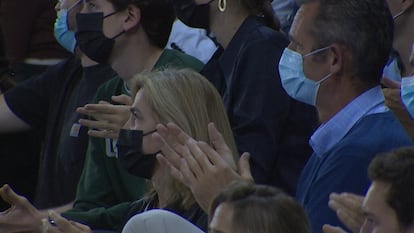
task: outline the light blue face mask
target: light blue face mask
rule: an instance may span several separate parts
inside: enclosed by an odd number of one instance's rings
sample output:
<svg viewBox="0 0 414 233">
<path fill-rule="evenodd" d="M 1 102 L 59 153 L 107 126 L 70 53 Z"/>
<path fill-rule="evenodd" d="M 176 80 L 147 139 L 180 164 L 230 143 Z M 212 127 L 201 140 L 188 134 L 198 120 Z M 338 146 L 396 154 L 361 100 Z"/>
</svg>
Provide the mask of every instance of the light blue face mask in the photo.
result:
<svg viewBox="0 0 414 233">
<path fill-rule="evenodd" d="M 70 31 L 68 27 L 68 15 L 71 10 L 83 1 L 79 0 L 72 6 L 68 9 L 62 9 L 58 12 L 56 20 L 54 26 L 54 35 L 59 44 L 67 50 L 72 53 L 74 53 L 76 45 L 75 33 L 74 31 Z"/>
<path fill-rule="evenodd" d="M 404 78 L 402 78 L 401 85 L 401 98 L 404 105 L 411 116 L 414 120 L 414 74 L 413 76 Z"/>
<path fill-rule="evenodd" d="M 396 58 L 390 58 L 386 65 L 384 66 L 382 75 L 392 80 L 400 82 L 401 80 L 401 74 L 400 70 L 398 66 L 398 63 Z"/>
<path fill-rule="evenodd" d="M 306 77 L 303 70 L 303 58 L 310 56 L 325 50 L 330 47 L 325 47 L 320 49 L 315 50 L 307 54 L 302 56 L 302 55 L 288 48 L 285 49 L 279 63 L 279 71 L 282 85 L 289 96 L 299 101 L 315 106 L 316 104 L 317 94 L 321 83 L 333 75 L 331 73 L 327 75 L 318 81 L 314 81 L 307 78 Z"/>
</svg>

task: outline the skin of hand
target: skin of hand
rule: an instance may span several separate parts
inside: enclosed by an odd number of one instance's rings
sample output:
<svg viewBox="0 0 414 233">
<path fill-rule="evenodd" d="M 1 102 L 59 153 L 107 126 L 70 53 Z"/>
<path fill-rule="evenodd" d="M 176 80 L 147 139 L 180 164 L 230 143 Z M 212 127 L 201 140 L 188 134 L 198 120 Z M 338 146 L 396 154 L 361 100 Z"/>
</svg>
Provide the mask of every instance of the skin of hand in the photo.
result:
<svg viewBox="0 0 414 233">
<path fill-rule="evenodd" d="M 0 188 L 0 195 L 3 200 L 11 205 L 10 208 L 0 213 L 0 232 L 4 233 L 21 232 L 42 232 L 42 228 L 41 221 L 44 216 L 24 197 L 17 195 L 7 184 Z"/>
<path fill-rule="evenodd" d="M 410 137 L 410 138 L 414 139 L 414 119 L 412 119 L 401 100 L 401 94 L 400 83 L 389 79 L 383 76 L 382 81 L 382 85 L 386 87 L 382 89 L 385 98 L 385 102 L 386 106 L 390 108 L 394 114 L 395 114 L 407 133 Z"/>
<path fill-rule="evenodd" d="M 88 226 L 72 221 L 66 219 L 55 212 L 51 211 L 50 210 L 48 219 L 43 220 L 44 224 L 43 226 L 44 228 L 44 232 L 51 233 L 92 233 L 92 231 Z"/>
<path fill-rule="evenodd" d="M 208 126 L 209 134 L 212 144 L 211 146 L 204 142 L 194 140 L 173 123 L 170 123 L 166 126 L 162 125 L 157 125 L 157 132 L 152 135 L 155 139 L 163 141 L 162 153 L 157 154 L 158 161 L 164 166 L 169 168 L 172 175 L 190 188 L 196 200 L 202 209 L 207 212 L 212 201 L 217 194 L 225 187 L 232 182 L 239 180 L 246 180 L 254 182 L 250 172 L 249 159 L 249 154 L 245 153 L 240 157 L 237 169 L 231 151 L 224 141 L 222 136 L 211 122 Z"/>
<path fill-rule="evenodd" d="M 86 104 L 85 106 L 77 108 L 77 112 L 84 115 L 94 119 L 80 119 L 79 122 L 82 125 L 90 128 L 87 134 L 93 137 L 117 139 L 119 134 L 119 130 L 123 127 L 128 120 L 130 115 L 130 107 L 132 103 L 131 97 L 124 95 L 120 95 L 118 96 L 113 96 L 112 99 L 115 102 L 119 103 L 121 105 L 114 105 L 105 101 L 101 101 L 97 104 Z"/>
<path fill-rule="evenodd" d="M 335 227 L 327 224 L 324 224 L 322 229 L 324 233 L 347 233 L 346 231 L 339 227 Z"/>
<path fill-rule="evenodd" d="M 357 194 L 345 193 L 338 194 L 336 193 L 331 193 L 329 198 L 329 202 L 328 204 L 331 209 L 335 211 L 338 217 L 342 223 L 346 226 L 354 233 L 359 233 L 365 219 L 365 217 L 362 210 L 362 206 L 364 198 L 363 196 L 355 195 Z"/>
</svg>

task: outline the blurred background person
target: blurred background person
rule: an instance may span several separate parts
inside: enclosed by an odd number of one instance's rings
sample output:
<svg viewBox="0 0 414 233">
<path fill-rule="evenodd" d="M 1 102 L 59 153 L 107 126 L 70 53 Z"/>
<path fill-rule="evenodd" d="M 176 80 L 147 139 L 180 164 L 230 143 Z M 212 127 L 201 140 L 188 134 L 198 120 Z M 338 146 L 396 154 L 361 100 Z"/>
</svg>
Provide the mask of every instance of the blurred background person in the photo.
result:
<svg viewBox="0 0 414 233">
<path fill-rule="evenodd" d="M 272 6 L 275 14 L 278 18 L 280 22 L 281 30 L 282 31 L 286 34 L 288 34 L 295 15 L 298 8 L 299 8 L 295 0 L 273 0 L 272 2 Z"/>
<path fill-rule="evenodd" d="M 33 76 L 42 73 L 48 66 L 56 64 L 70 55 L 56 40 L 53 33 L 54 31 L 53 27 L 56 17 L 56 13 L 54 9 L 57 2 L 56 0 L 35 0 L 31 1 L 19 0 L 0 0 L 0 19 L 4 42 L 4 46 L 8 63 L 8 67 L 13 71 L 14 75 L 13 79 L 18 83 Z"/>
<path fill-rule="evenodd" d="M 414 22 L 414 1 L 402 0 L 387 0 L 389 7 L 394 19 L 394 34 L 393 45 L 395 58 L 393 63 L 388 62 L 388 65 L 384 67 L 384 70 L 382 84 L 385 88 L 383 88 L 383 92 L 386 99 L 386 105 L 391 109 L 412 139 L 414 139 L 414 115 L 411 115 L 404 104 L 401 95 L 401 83 L 405 86 L 410 85 L 411 80 L 406 78 L 413 75 L 413 69 L 414 67 L 412 59 L 410 62 L 410 54 L 412 54 L 412 50 L 411 46 L 414 41 L 414 27 L 412 27 L 412 22 Z"/>
</svg>

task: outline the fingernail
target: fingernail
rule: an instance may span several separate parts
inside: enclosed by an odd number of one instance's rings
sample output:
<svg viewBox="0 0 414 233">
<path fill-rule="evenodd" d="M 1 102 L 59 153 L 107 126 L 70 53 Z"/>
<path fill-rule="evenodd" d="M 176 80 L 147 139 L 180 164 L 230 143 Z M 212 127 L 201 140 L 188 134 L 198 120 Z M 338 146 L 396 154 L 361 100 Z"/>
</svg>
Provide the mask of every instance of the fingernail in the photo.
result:
<svg viewBox="0 0 414 233">
<path fill-rule="evenodd" d="M 55 222 L 56 217 L 57 217 L 55 212 L 51 210 L 49 210 L 48 213 L 48 221 L 51 225 L 56 226 L 56 220 Z"/>
</svg>

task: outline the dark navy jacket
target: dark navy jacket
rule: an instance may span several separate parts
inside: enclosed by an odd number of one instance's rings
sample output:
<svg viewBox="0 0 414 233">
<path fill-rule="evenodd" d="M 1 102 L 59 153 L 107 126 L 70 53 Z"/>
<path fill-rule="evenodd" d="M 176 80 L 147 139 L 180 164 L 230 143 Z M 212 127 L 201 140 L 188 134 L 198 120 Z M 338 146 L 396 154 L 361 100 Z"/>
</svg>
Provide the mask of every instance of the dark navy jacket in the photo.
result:
<svg viewBox="0 0 414 233">
<path fill-rule="evenodd" d="M 262 23 L 260 18 L 251 16 L 245 20 L 225 50 L 218 51 L 206 66 L 202 72 L 216 87 L 223 98 L 239 152 L 251 152 L 250 165 L 256 183 L 274 185 L 284 189 L 294 195 L 299 174 L 311 153 L 311 149 L 308 145 L 308 140 L 315 126 L 316 120 L 316 113 L 314 108 L 291 99 L 284 90 L 281 84 L 278 71 L 278 63 L 282 53 L 288 42 L 284 35 L 267 27 Z"/>
</svg>

